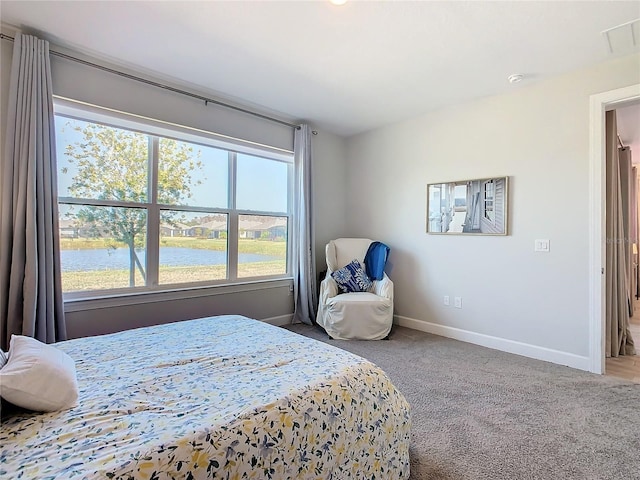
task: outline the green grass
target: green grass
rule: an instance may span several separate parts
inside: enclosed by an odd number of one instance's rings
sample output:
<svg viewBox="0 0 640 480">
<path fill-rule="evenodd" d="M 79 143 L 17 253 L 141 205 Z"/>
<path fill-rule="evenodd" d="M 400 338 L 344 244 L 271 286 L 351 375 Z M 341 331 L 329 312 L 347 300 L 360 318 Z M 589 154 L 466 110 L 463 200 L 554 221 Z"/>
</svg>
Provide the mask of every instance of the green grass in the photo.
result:
<svg viewBox="0 0 640 480">
<path fill-rule="evenodd" d="M 125 270 L 106 270 L 79 272 L 62 272 L 62 278 L 63 292 L 100 290 L 129 287 L 129 269 Z M 226 278 L 226 265 L 221 265 L 208 266 L 161 267 L 159 274 L 159 281 L 161 285 L 176 284 L 205 281 L 222 280 Z M 286 260 L 244 263 L 238 265 L 238 277 L 243 278 L 273 275 L 281 275 L 286 273 Z M 144 286 L 144 282 L 140 274 L 136 271 L 136 286 Z"/>
<path fill-rule="evenodd" d="M 75 238 L 60 238 L 60 250 L 73 250 L 94 249 L 98 249 L 107 248 L 113 243 L 111 239 L 97 239 Z M 124 248 L 126 247 L 125 243 L 119 244 Z"/>
<path fill-rule="evenodd" d="M 80 272 L 62 272 L 62 286 L 63 292 L 88 291 L 129 287 L 129 269 L 125 270 L 104 270 Z M 136 286 L 144 285 L 144 282 L 139 272 L 136 270 Z"/>
<path fill-rule="evenodd" d="M 171 247 L 226 251 L 227 249 L 227 239 L 207 239 L 191 237 L 160 237 L 160 247 Z M 239 253 L 247 253 L 280 257 L 284 258 L 286 255 L 286 241 L 278 241 L 247 239 L 239 239 Z M 61 250 L 76 250 L 109 248 L 111 246 L 115 246 L 119 248 L 127 248 L 126 244 L 119 242 L 115 242 L 111 239 L 62 238 L 60 245 Z"/>
</svg>

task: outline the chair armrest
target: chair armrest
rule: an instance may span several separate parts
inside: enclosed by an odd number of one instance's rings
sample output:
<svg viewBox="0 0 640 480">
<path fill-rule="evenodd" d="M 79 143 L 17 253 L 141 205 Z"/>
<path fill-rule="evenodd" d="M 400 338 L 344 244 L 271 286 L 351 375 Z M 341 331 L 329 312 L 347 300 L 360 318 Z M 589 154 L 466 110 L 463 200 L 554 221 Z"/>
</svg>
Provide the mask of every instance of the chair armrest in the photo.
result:
<svg viewBox="0 0 640 480">
<path fill-rule="evenodd" d="M 338 288 L 337 284 L 333 278 L 328 273 L 325 279 L 321 283 L 320 287 L 319 304 L 327 304 L 329 299 L 338 295 Z"/>
<path fill-rule="evenodd" d="M 393 283 L 385 273 L 383 279 L 374 281 L 373 284 L 372 292 L 379 296 L 385 297 L 392 301 L 393 301 L 393 287 L 394 289 Z"/>
</svg>

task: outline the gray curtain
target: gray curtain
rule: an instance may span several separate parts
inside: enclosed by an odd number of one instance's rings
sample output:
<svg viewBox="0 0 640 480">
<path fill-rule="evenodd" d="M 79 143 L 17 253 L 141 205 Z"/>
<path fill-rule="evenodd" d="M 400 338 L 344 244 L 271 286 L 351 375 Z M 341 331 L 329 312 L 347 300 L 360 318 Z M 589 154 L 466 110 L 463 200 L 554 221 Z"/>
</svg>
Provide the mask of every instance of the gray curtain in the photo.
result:
<svg viewBox="0 0 640 480">
<path fill-rule="evenodd" d="M 607 357 L 616 357 L 620 355 L 630 355 L 635 353 L 632 339 L 629 333 L 629 321 L 632 298 L 630 289 L 631 259 L 630 228 L 629 224 L 630 210 L 629 198 L 631 169 L 630 158 L 619 156 L 617 141 L 617 125 L 615 111 L 608 111 L 606 115 L 606 254 L 606 336 L 605 345 Z"/>
<path fill-rule="evenodd" d="M 632 166 L 631 170 L 630 187 L 630 222 L 631 264 L 631 283 L 630 288 L 632 300 L 632 307 L 634 304 L 633 298 L 637 299 L 638 287 L 638 257 L 637 253 L 638 241 L 638 191 L 637 187 L 638 181 L 638 172 L 637 167 L 633 166 L 631 156 L 631 152 L 629 149 L 629 162 Z M 631 308 L 631 315 L 634 316 L 634 308 Z"/>
<path fill-rule="evenodd" d="M 1 165 L 0 221 L 1 225 L 0 248 L 0 346 L 5 350 L 12 334 L 27 335 L 47 343 L 66 339 L 66 334 L 60 274 L 55 141 L 51 74 L 48 43 L 33 36 L 17 34 L 14 41 L 6 131 L 6 145 Z"/>
<path fill-rule="evenodd" d="M 295 130 L 294 147 L 294 177 L 295 181 L 294 232 L 295 239 L 293 261 L 294 291 L 294 322 L 302 322 L 308 324 L 314 324 L 317 305 L 317 298 L 315 272 L 315 247 L 312 216 L 312 172 L 311 149 L 311 134 L 310 127 L 305 124 Z"/>
</svg>

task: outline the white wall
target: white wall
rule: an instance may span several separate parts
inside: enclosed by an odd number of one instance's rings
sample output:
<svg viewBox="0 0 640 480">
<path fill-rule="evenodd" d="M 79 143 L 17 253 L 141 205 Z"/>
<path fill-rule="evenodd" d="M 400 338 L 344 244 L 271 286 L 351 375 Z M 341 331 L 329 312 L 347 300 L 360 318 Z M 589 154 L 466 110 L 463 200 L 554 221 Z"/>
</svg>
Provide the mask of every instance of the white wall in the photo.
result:
<svg viewBox="0 0 640 480">
<path fill-rule="evenodd" d="M 347 143 L 349 186 L 349 225 L 351 235 L 372 237 L 390 244 L 389 274 L 395 283 L 395 312 L 400 323 L 433 332 L 586 369 L 588 352 L 588 301 L 589 95 L 640 82 L 640 56 L 635 55 L 535 84 L 516 86 L 513 92 L 430 113 L 417 118 L 353 137 Z M 510 177 L 508 237 L 427 235 L 425 231 L 426 184 L 505 175 Z M 550 253 L 534 252 L 534 239 L 550 239 Z M 462 296 L 463 309 L 453 307 L 453 296 Z M 443 306 L 443 295 L 451 296 L 451 306 Z"/>
<path fill-rule="evenodd" d="M 313 163 L 315 232 L 316 260 L 317 273 L 326 269 L 325 246 L 329 240 L 345 236 L 348 229 L 346 220 L 348 208 L 347 199 L 347 181 L 345 157 L 346 153 L 346 142 L 344 138 L 320 132 L 313 139 L 312 159 Z"/>
<path fill-rule="evenodd" d="M 269 122 L 224 108 L 204 104 L 192 99 L 54 56 L 52 60 L 52 71 L 54 94 L 157 119 L 207 130 L 285 149 L 293 149 L 293 128 Z M 66 317 L 69 337 L 74 337 L 105 333 L 152 324 L 227 313 L 238 313 L 262 319 L 271 318 L 281 322 L 293 313 L 293 300 L 287 282 L 275 282 L 271 288 L 226 293 L 218 296 L 219 289 L 211 289 L 211 296 L 160 302 L 149 302 L 153 295 L 147 297 L 143 303 L 109 307 L 87 303 L 87 311 L 77 305 L 67 307 Z M 342 230 L 346 224 L 346 212 L 343 206 L 346 198 L 344 185 L 346 174 L 344 159 L 345 151 L 344 138 L 320 130 L 312 139 L 315 174 L 314 189 L 318 258 L 324 259 L 323 249 L 328 237 Z M 0 123 L 4 131 L 6 114 L 12 51 L 12 42 L 1 40 Z M 88 58 L 78 53 L 63 50 L 71 55 L 112 67 L 99 60 Z M 13 36 L 13 32 L 3 29 L 3 33 Z M 117 70 L 137 73 L 115 66 Z M 63 51 L 60 47 L 52 46 L 53 50 Z M 4 153 L 4 142 L 0 146 Z"/>
<path fill-rule="evenodd" d="M 54 94 L 60 96 L 122 111 L 234 137 L 266 145 L 292 150 L 293 146 L 293 128 L 269 121 L 227 108 L 210 104 L 206 105 L 203 101 L 152 86 L 56 56 L 51 56 L 51 63 Z M 54 50 L 126 73 L 152 80 L 210 98 L 215 96 L 207 92 L 201 92 L 133 71 L 122 66 L 114 65 L 60 47 L 52 46 Z"/>
</svg>

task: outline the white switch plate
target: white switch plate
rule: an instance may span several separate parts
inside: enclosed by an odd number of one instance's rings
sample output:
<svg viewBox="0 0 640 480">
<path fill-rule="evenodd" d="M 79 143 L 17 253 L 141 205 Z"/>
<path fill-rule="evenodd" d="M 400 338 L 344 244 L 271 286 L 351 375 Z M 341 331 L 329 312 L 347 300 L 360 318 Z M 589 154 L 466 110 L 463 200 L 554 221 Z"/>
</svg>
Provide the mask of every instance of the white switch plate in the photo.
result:
<svg viewBox="0 0 640 480">
<path fill-rule="evenodd" d="M 446 294 L 443 298 L 443 304 L 447 306 L 451 305 L 450 304 L 450 297 L 447 295 Z"/>
<path fill-rule="evenodd" d="M 462 301 L 461 297 L 454 297 L 454 306 L 457 308 L 462 308 Z"/>
<path fill-rule="evenodd" d="M 536 239 L 535 242 L 534 247 L 534 251 L 539 252 L 549 252 L 550 250 L 550 241 L 547 239 Z"/>
</svg>

